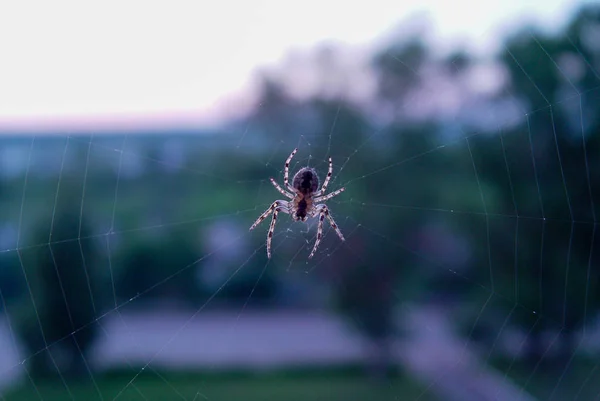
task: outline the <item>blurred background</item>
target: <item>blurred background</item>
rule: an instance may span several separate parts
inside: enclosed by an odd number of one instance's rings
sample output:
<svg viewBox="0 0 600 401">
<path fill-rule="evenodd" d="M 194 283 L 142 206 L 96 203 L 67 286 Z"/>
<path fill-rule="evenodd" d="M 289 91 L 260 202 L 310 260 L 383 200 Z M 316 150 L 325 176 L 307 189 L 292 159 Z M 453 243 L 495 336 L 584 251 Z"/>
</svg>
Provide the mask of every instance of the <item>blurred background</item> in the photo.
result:
<svg viewBox="0 0 600 401">
<path fill-rule="evenodd" d="M 230 2 L 202 6 L 195 2 L 147 3 L 22 2 L 0 6 L 0 400 L 594 400 L 600 395 L 598 206 L 600 190 L 600 7 L 589 2 L 430 2 L 348 4 L 344 3 Z M 284 161 L 295 147 L 300 148 L 289 169 L 313 166 L 323 179 L 330 155 L 335 165 L 329 191 L 346 187 L 346 192 L 326 202 L 347 241 L 341 242 L 329 226 L 314 258 L 307 259 L 316 237 L 316 222 L 298 223 L 281 213 L 274 232 L 272 260 L 266 257 L 267 220 L 250 233 L 249 226 L 280 194 L 270 185 L 269 176 L 282 183 Z"/>
</svg>

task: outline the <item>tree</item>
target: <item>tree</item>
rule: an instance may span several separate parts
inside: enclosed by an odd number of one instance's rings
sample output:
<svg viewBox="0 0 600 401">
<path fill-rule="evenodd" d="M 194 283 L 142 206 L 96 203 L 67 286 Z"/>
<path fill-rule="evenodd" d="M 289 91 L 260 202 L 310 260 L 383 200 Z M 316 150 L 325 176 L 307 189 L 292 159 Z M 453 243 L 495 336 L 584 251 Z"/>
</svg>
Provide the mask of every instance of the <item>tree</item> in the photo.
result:
<svg viewBox="0 0 600 401">
<path fill-rule="evenodd" d="M 192 304 L 201 301 L 205 295 L 197 283 L 196 274 L 200 258 L 194 239 L 193 230 L 178 231 L 172 230 L 156 238 L 144 238 L 139 242 L 126 247 L 121 272 L 117 280 L 117 294 L 123 299 L 129 299 L 144 292 L 144 300 L 156 300 L 173 299 Z"/>
<path fill-rule="evenodd" d="M 31 374 L 39 376 L 47 376 L 59 373 L 67 377 L 85 374 L 87 353 L 96 335 L 94 292 L 95 283 L 93 267 L 99 256 L 88 227 L 85 221 L 80 221 L 79 213 L 67 204 L 58 205 L 50 224 L 51 233 L 48 237 L 47 224 L 40 224 L 36 237 L 38 244 L 45 244 L 30 251 L 22 251 L 21 258 L 24 271 L 31 290 L 31 298 L 28 293 L 24 301 L 23 318 L 20 323 L 21 334 L 28 350 L 28 355 L 34 355 L 31 361 Z M 46 352 L 37 353 L 47 347 Z"/>
<path fill-rule="evenodd" d="M 510 93 L 523 100 L 529 113 L 526 118 L 526 131 L 531 137 L 531 147 L 527 146 L 530 155 L 512 151 L 512 164 L 522 168 L 535 161 L 537 169 L 527 180 L 519 179 L 520 170 L 514 170 L 514 190 L 520 214 L 539 216 L 538 224 L 524 224 L 519 237 L 523 248 L 540 249 L 539 237 L 542 230 L 544 251 L 535 256 L 537 268 L 521 269 L 519 278 L 533 284 L 519 302 L 545 316 L 532 332 L 529 351 L 530 362 L 538 362 L 545 350 L 537 347 L 542 331 L 549 329 L 561 330 L 561 345 L 556 361 L 562 367 L 574 352 L 576 331 L 600 306 L 597 299 L 584 299 L 588 276 L 588 266 L 594 232 L 593 192 L 597 190 L 598 166 L 585 164 L 585 158 L 593 159 L 590 152 L 586 152 L 585 144 L 595 140 L 600 135 L 596 118 L 587 116 L 599 113 L 598 100 L 589 99 L 584 94 L 600 84 L 600 80 L 594 70 L 583 65 L 584 61 L 598 57 L 598 48 L 595 55 L 580 42 L 586 35 L 584 27 L 593 22 L 600 23 L 600 7 L 588 7 L 577 14 L 565 33 L 554 36 L 520 34 L 509 40 L 501 59 L 510 73 Z M 569 58 L 582 64 L 583 74 L 576 78 L 574 70 L 567 65 Z M 506 133 L 506 137 L 520 134 L 514 131 Z M 531 191 L 532 185 L 539 185 L 539 191 Z M 596 276 L 592 267 L 590 279 L 594 280 Z M 590 120 L 593 124 L 587 129 L 583 128 Z M 520 249 L 526 256 L 528 250 Z M 521 145 L 530 143 L 522 140 Z M 550 219 L 542 222 L 541 217 Z"/>
</svg>

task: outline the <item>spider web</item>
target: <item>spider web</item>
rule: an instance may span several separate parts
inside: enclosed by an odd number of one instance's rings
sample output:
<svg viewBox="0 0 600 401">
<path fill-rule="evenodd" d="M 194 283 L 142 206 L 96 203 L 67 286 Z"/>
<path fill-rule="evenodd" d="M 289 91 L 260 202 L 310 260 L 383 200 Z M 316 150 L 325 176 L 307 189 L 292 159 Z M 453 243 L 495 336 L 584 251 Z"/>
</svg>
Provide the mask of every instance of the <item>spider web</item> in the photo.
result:
<svg viewBox="0 0 600 401">
<path fill-rule="evenodd" d="M 572 107 L 578 116 L 572 140 L 584 140 L 589 122 L 596 117 L 586 115 L 583 104 L 599 97 L 599 88 L 581 93 L 553 60 L 573 90 L 558 102 L 550 103 L 524 69 L 522 73 L 547 103 L 540 109 L 488 110 L 486 117 L 499 123 L 493 133 L 476 128 L 439 138 L 438 142 L 398 155 L 386 155 L 382 148 L 394 133 L 375 129 L 362 138 L 348 140 L 338 126 L 343 106 L 338 107 L 326 129 L 317 134 L 303 132 L 281 137 L 278 142 L 267 142 L 260 153 L 250 148 L 258 137 L 251 121 L 246 128 L 220 140 L 219 150 L 228 157 L 210 157 L 211 138 L 181 138 L 158 143 L 169 152 L 149 157 L 142 140 L 134 135 L 37 136 L 18 141 L 27 158 L 26 170 L 8 182 L 19 182 L 19 196 L 4 209 L 5 220 L 13 223 L 13 242 L 1 248 L 3 259 L 16 264 L 39 329 L 44 307 L 34 295 L 38 281 L 33 270 L 32 253 L 45 248 L 53 260 L 62 243 L 75 243 L 80 251 L 80 267 L 87 272 L 92 266 L 85 253 L 87 242 L 102 248 L 103 258 L 97 268 L 109 284 L 92 291 L 88 275 L 85 285 L 96 317 L 81 326 L 73 323 L 70 335 L 49 342 L 41 329 L 43 346 L 25 356 L 15 327 L 22 313 L 9 303 L 10 283 L 1 286 L 5 331 L 10 347 L 0 376 L 21 381 L 31 399 L 80 399 L 86 385 L 72 384 L 60 374 L 60 386 L 50 390 L 30 376 L 29 363 L 44 353 L 59 372 L 66 362 L 61 360 L 60 347 L 93 326 L 98 326 L 98 351 L 85 361 L 85 374 L 98 399 L 155 399 L 143 385 L 149 374 L 176 399 L 212 399 L 210 386 L 202 383 L 184 389 L 162 372 L 173 366 L 219 370 L 233 365 L 272 368 L 285 364 L 291 343 L 308 364 L 325 363 L 318 357 L 322 352 L 344 364 L 363 355 L 346 343 L 335 348 L 318 334 L 298 335 L 303 324 L 286 320 L 286 314 L 270 315 L 257 326 L 252 306 L 256 290 L 271 271 L 316 285 L 324 278 L 318 271 L 331 272 L 370 263 L 367 252 L 359 246 L 372 240 L 395 260 L 410 256 L 423 270 L 423 277 L 435 273 L 448 280 L 457 279 L 469 293 L 480 293 L 480 300 L 469 305 L 476 311 L 467 323 L 467 334 L 449 343 L 427 336 L 428 325 L 443 324 L 443 320 L 426 320 L 430 309 L 415 311 L 412 304 L 401 303 L 411 317 L 409 327 L 424 335 L 412 350 L 403 343 L 397 347 L 403 363 L 425 384 L 418 398 L 425 399 L 466 377 L 473 382 L 468 394 L 479 393 L 478 379 L 490 379 L 489 367 L 495 354 L 512 335 L 508 348 L 516 348 L 513 360 L 498 374 L 509 387 L 520 351 L 536 326 L 549 319 L 559 328 L 543 345 L 543 353 L 534 368 L 526 372 L 520 395 L 524 397 L 538 378 L 538 368 L 553 351 L 565 324 L 570 282 L 584 281 L 582 336 L 575 349 L 592 353 L 593 317 L 586 311 L 594 290 L 592 281 L 598 237 L 589 162 L 592 157 L 583 147 L 579 174 L 586 176 L 591 204 L 589 213 L 574 209 L 562 152 L 556 141 L 558 128 L 553 113 L 562 106 Z M 326 203 L 348 241 L 342 244 L 326 223 L 325 237 L 313 260 L 306 260 L 315 238 L 316 222 L 294 223 L 285 214 L 278 219 L 273 242 L 273 259 L 265 260 L 266 221 L 252 233 L 246 229 L 279 195 L 267 180 L 270 175 L 282 182 L 283 162 L 293 147 L 300 148 L 290 167 L 291 174 L 304 166 L 315 167 L 323 179 L 329 155 L 334 159 L 334 173 L 328 191 L 345 186 L 348 191 Z M 140 238 L 162 237 L 176 233 L 185 238 L 202 238 L 202 257 L 178 264 L 139 292 L 124 297 L 118 287 L 120 252 Z M 460 238 L 435 252 L 419 243 L 389 234 L 387 217 L 391 211 L 457 226 L 467 225 L 484 238 L 487 247 L 470 252 L 483 252 L 486 263 L 478 265 L 475 271 L 461 269 L 447 254 L 464 261 Z M 401 192 L 393 199 L 377 197 L 377 183 L 406 181 L 406 194 L 415 189 L 408 178 L 417 169 L 438 184 L 458 176 L 477 190 L 480 202 L 468 210 L 459 209 L 460 199 L 429 199 L 426 193 L 411 197 L 412 205 Z M 162 328 L 153 327 L 151 316 L 164 312 L 147 307 L 153 293 L 167 289 L 178 277 L 203 265 L 203 282 L 213 285 L 197 306 L 166 315 Z M 579 379 L 564 386 L 572 372 L 574 356 L 556 371 L 554 383 L 545 393 L 548 399 L 569 395 L 581 399 L 600 393 L 597 363 L 578 367 Z M 493 134 L 504 158 L 500 160 L 513 206 L 512 210 L 499 209 L 485 183 L 487 172 L 480 140 Z M 543 291 L 549 246 L 565 248 L 564 286 L 557 294 Z M 57 210 L 66 196 L 80 223 L 73 237 L 56 239 Z M 227 306 L 221 295 L 242 276 L 254 278 L 243 302 L 226 315 L 218 308 Z M 475 335 L 489 310 L 501 310 L 493 343 L 480 345 Z M 560 182 L 565 193 L 564 211 L 550 216 L 544 210 L 549 184 Z M 101 389 L 104 368 L 124 368 L 126 380 L 113 389 Z M 524 150 L 531 154 L 527 175 L 516 177 L 511 172 L 513 156 Z M 161 191 L 137 187 L 141 174 L 149 168 L 162 173 L 155 184 Z M 538 202 L 523 207 L 515 188 L 518 181 L 528 183 Z M 41 217 L 50 216 L 45 241 L 36 243 L 28 234 Z M 573 266 L 572 249 L 585 239 L 590 253 L 582 268 Z M 260 175 L 248 180 L 235 168 L 234 158 L 246 157 Z M 181 199 L 199 197 L 204 201 L 220 198 L 219 207 L 189 208 Z M 183 162 L 179 156 L 190 140 L 205 158 Z M 506 256 L 497 244 L 498 227 L 506 227 L 506 241 L 514 244 L 513 253 Z M 554 160 L 543 158 L 535 148 L 543 141 L 556 142 Z M 522 276 L 534 268 L 539 291 L 521 287 Z M 531 322 L 530 331 L 514 334 L 512 324 L 523 316 Z M 539 249 L 522 249 L 523 234 L 539 237 Z M 563 313 L 546 312 L 542 306 L 548 297 L 557 299 Z M 510 290 L 498 284 L 507 264 L 512 266 Z M 600 79 L 599 71 L 573 47 L 580 61 Z M 91 215 L 92 232 L 83 236 L 81 221 Z M 460 165 L 444 166 L 448 154 L 459 155 Z M 367 165 L 355 165 L 358 155 L 366 154 L 373 160 Z M 110 303 L 102 308 L 93 302 L 100 292 Z M 61 284 L 61 294 L 69 308 L 76 307 Z M 126 219 L 134 209 L 146 218 Z M 507 136 L 504 131 L 516 127 L 518 135 Z M 242 348 L 251 336 L 253 351 Z M 0 399 L 11 399 L 9 391 L 0 393 Z M 538 41 L 541 54 L 550 55 Z M 548 243 L 551 234 L 561 242 Z M 500 398 L 506 387 L 496 387 Z M 422 74 L 406 65 L 411 74 Z M 79 189 L 65 194 L 66 187 Z M 63 281 L 55 264 L 59 284 Z M 520 67 L 519 57 L 512 59 Z"/>
</svg>

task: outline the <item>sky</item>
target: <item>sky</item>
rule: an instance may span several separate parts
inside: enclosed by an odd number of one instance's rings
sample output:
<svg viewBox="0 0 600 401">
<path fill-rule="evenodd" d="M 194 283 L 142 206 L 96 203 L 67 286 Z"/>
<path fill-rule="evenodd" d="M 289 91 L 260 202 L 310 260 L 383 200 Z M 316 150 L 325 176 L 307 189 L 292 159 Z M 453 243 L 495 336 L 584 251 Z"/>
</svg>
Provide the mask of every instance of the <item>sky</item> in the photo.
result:
<svg viewBox="0 0 600 401">
<path fill-rule="evenodd" d="M 413 14 L 426 12 L 432 23 L 438 40 L 444 43 L 462 42 L 479 49 L 497 45 L 501 32 L 523 21 L 537 21 L 549 28 L 560 25 L 581 2 L 558 0 L 490 0 L 473 2 L 469 0 L 371 0 L 367 2 L 313 1 L 256 0 L 251 2 L 228 0 L 209 2 L 175 0 L 171 1 L 107 0 L 100 2 L 73 0 L 34 1 L 21 0 L 0 2 L 0 131 L 15 130 L 91 127 L 95 129 L 180 125 L 213 125 L 242 108 L 253 89 L 253 73 L 257 67 L 275 64 L 293 49 L 307 49 L 320 42 L 333 40 L 348 45 L 368 47 L 403 21 L 409 24 Z"/>
</svg>

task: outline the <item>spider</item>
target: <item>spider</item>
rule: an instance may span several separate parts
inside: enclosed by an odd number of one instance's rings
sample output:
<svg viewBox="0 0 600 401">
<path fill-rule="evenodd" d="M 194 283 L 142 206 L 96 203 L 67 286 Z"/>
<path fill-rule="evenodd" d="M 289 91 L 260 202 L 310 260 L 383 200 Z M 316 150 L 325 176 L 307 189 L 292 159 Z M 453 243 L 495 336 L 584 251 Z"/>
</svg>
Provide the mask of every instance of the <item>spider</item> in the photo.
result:
<svg viewBox="0 0 600 401">
<path fill-rule="evenodd" d="M 322 239 L 323 222 L 326 217 L 341 240 L 346 241 L 331 215 L 327 206 L 321 203 L 334 197 L 343 192 L 346 188 L 341 188 L 326 195 L 325 193 L 332 175 L 333 166 L 331 157 L 329 160 L 329 166 L 327 175 L 320 190 L 318 190 L 319 180 L 315 169 L 308 167 L 303 167 L 294 175 L 291 186 L 289 182 L 289 166 L 291 161 L 298 149 L 296 148 L 291 153 L 285 162 L 284 175 L 284 186 L 289 192 L 280 186 L 274 179 L 270 178 L 271 183 L 279 192 L 291 200 L 276 200 L 271 205 L 254 223 L 249 229 L 252 230 L 272 213 L 273 215 L 267 236 L 267 256 L 271 259 L 271 242 L 277 217 L 279 212 L 290 214 L 293 220 L 305 222 L 308 217 L 315 217 L 319 214 L 319 219 L 316 240 L 308 259 L 313 257 Z"/>
</svg>

